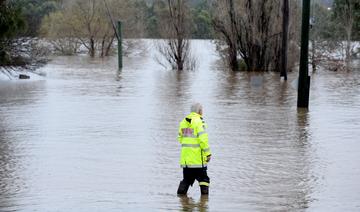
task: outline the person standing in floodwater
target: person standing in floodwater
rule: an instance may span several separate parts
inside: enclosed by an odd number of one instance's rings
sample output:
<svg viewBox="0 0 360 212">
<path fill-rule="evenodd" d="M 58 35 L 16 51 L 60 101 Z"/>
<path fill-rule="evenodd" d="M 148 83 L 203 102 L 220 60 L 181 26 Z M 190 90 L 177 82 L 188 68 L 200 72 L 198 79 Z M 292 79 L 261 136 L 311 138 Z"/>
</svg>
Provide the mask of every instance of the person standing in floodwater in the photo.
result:
<svg viewBox="0 0 360 212">
<path fill-rule="evenodd" d="M 196 103 L 191 106 L 191 113 L 183 119 L 180 123 L 178 133 L 178 140 L 181 145 L 181 153 L 180 164 L 183 169 L 183 179 L 180 183 L 176 194 L 182 195 L 186 194 L 190 185 L 192 186 L 196 178 L 199 183 L 202 196 L 203 195 L 208 195 L 209 191 L 209 187 L 210 179 L 207 174 L 207 165 L 211 158 L 211 154 L 208 141 L 208 135 L 206 131 L 207 126 L 205 122 L 202 117 L 203 113 L 203 109 L 201 103 Z"/>
</svg>

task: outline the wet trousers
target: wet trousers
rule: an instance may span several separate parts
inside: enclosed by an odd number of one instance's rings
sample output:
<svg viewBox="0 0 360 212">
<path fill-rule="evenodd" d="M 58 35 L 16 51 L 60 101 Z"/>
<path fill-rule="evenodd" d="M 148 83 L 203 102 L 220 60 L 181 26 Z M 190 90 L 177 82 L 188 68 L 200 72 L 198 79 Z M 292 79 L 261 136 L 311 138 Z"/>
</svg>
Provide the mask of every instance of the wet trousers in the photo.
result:
<svg viewBox="0 0 360 212">
<path fill-rule="evenodd" d="M 183 194 L 183 195 L 187 193 L 189 186 L 192 186 L 195 180 L 195 179 L 199 182 L 201 193 L 201 194 L 206 195 L 207 195 L 209 191 L 209 187 L 210 179 L 207 175 L 207 169 L 208 168 L 205 167 L 201 168 L 183 168 L 183 180 L 180 182 L 177 194 Z"/>
</svg>

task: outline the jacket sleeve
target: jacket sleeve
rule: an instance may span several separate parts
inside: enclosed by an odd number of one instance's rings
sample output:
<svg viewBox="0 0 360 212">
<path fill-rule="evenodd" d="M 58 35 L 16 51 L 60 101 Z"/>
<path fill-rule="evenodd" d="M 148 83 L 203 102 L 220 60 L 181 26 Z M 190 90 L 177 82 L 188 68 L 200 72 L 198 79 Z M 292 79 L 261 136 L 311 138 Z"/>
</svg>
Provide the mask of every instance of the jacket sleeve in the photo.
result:
<svg viewBox="0 0 360 212">
<path fill-rule="evenodd" d="M 182 136 L 181 123 L 180 123 L 178 131 L 178 135 L 177 139 L 181 145 L 182 140 Z"/>
<path fill-rule="evenodd" d="M 211 153 L 208 141 L 208 133 L 207 135 L 205 124 L 201 121 L 200 121 L 197 128 L 197 134 L 199 141 L 200 147 L 203 152 L 205 157 L 206 157 L 212 154 Z"/>
</svg>

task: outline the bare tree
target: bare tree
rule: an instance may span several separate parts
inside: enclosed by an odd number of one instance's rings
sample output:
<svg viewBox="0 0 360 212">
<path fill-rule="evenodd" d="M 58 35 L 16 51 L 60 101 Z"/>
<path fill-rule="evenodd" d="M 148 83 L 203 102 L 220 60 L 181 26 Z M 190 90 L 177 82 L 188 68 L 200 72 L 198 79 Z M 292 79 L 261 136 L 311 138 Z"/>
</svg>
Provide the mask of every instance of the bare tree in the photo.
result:
<svg viewBox="0 0 360 212">
<path fill-rule="evenodd" d="M 291 31 L 297 29 L 292 26 L 295 21 L 289 20 L 289 11 L 296 7 L 291 7 L 288 0 L 281 1 L 265 0 L 260 1 L 252 0 L 227 0 L 225 1 L 214 1 L 213 7 L 216 12 L 213 17 L 213 26 L 219 37 L 226 45 L 227 53 L 226 57 L 231 69 L 235 71 L 238 70 L 238 57 L 245 62 L 248 71 L 267 71 L 271 70 L 280 71 L 282 66 L 283 70 L 287 70 L 289 66 L 293 66 L 293 60 L 287 60 L 287 51 L 288 45 L 292 50 L 291 39 L 294 38 Z M 286 76 L 286 72 L 282 71 L 282 75 Z"/>
<path fill-rule="evenodd" d="M 75 20 L 73 23 L 77 23 L 72 25 L 74 31 L 76 31 L 79 39 L 82 43 L 89 51 L 89 56 L 94 57 L 95 55 L 99 37 L 104 23 L 101 17 L 101 11 L 102 6 L 99 1 L 95 0 L 89 0 L 85 1 L 79 0 L 74 2 L 74 4 L 71 9 Z"/>
<path fill-rule="evenodd" d="M 352 50 L 351 45 L 351 41 L 344 41 L 345 36 L 347 33 L 343 26 L 339 26 L 340 21 L 339 18 L 339 13 L 335 21 L 331 19 L 332 11 L 317 2 L 313 2 L 312 8 L 314 12 L 311 19 L 310 41 L 309 52 L 309 60 L 312 67 L 313 73 L 321 67 L 322 67 L 328 70 L 343 70 L 347 69 L 350 61 L 349 54 Z M 341 18 L 345 14 L 342 14 L 343 10 L 339 10 L 341 11 Z"/>
<path fill-rule="evenodd" d="M 225 51 L 227 63 L 230 69 L 234 71 L 238 71 L 239 67 L 237 55 L 238 55 L 237 50 L 238 52 L 237 43 L 237 31 L 236 29 L 238 24 L 236 19 L 235 12 L 234 0 L 227 0 L 225 1 L 218 1 L 214 2 L 213 7 L 217 9 L 217 11 L 222 11 L 215 16 L 214 17 L 212 23 L 215 31 L 219 33 L 220 39 L 224 40 L 224 41 L 227 46 Z"/>
<path fill-rule="evenodd" d="M 141 37 L 143 29 L 143 15 L 137 7 L 137 1 L 125 0 L 120 1 L 114 0 L 107 0 L 110 9 L 107 12 L 103 1 L 95 0 L 77 0 L 73 1 L 66 1 L 62 3 L 62 9 L 59 11 L 51 14 L 44 19 L 42 27 L 43 35 L 51 40 L 54 45 L 55 49 L 63 53 L 65 52 L 76 53 L 79 46 L 79 43 L 88 50 L 89 55 L 93 57 L 98 53 L 100 57 L 108 56 L 114 48 L 115 32 L 111 22 L 108 16 L 109 11 L 113 16 L 115 20 L 122 20 L 124 28 L 123 33 L 123 37 Z M 125 41 L 124 44 L 126 48 L 125 50 L 128 51 L 127 47 L 135 48 L 134 41 Z"/>
<path fill-rule="evenodd" d="M 339 9 L 337 16 L 337 19 L 339 28 L 343 29 L 345 33 L 345 44 L 343 49 L 345 50 L 345 55 L 344 59 L 346 67 L 348 70 L 350 67 L 350 65 L 353 46 L 352 45 L 352 39 L 353 29 L 355 18 L 354 11 L 354 7 L 357 2 L 357 0 L 345 0 L 342 5 Z"/>
<path fill-rule="evenodd" d="M 158 41 L 157 46 L 159 52 L 165 59 L 172 68 L 181 71 L 185 69 L 190 69 L 194 68 L 194 61 L 190 54 L 190 40 L 188 39 L 190 30 L 189 27 L 189 18 L 188 16 L 189 12 L 189 8 L 186 0 L 166 0 L 166 9 L 162 13 L 162 18 L 161 29 L 159 29 L 161 35 L 164 40 Z"/>
<path fill-rule="evenodd" d="M 72 55 L 78 53 L 81 43 L 74 31 L 69 23 L 72 21 L 70 16 L 66 15 L 62 12 L 55 12 L 44 18 L 40 30 L 40 35 L 46 37 L 51 44 L 55 51 L 55 52 L 59 53 L 63 55 Z"/>
<path fill-rule="evenodd" d="M 215 31 L 222 35 L 222 37 L 227 45 L 230 68 L 235 71 L 238 69 L 237 60 L 238 55 L 243 59 L 247 66 L 248 70 L 252 71 L 259 70 L 268 71 L 272 55 L 270 52 L 274 50 L 270 44 L 280 35 L 281 30 L 278 29 L 280 19 L 275 10 L 279 5 L 274 1 L 266 0 L 261 1 L 247 0 L 227 0 L 225 1 L 218 1 L 214 2 L 214 8 L 220 8 L 214 17 L 214 25 Z"/>
<path fill-rule="evenodd" d="M 240 24 L 238 28 L 238 36 L 239 52 L 251 71 L 266 71 L 270 69 L 273 46 L 270 45 L 276 37 L 280 36 L 281 30 L 279 31 L 280 21 L 279 11 L 275 10 L 279 8 L 279 3 L 271 0 L 257 1 L 251 0 L 247 0 L 242 4 L 243 12 L 240 17 L 239 15 Z"/>
</svg>

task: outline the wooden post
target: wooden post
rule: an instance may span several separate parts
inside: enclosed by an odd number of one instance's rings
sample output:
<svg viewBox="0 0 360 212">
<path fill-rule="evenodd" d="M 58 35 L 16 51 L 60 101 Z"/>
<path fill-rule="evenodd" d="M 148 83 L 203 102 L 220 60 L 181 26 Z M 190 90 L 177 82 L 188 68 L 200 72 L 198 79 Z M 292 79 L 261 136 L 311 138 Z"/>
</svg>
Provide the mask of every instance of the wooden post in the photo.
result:
<svg viewBox="0 0 360 212">
<path fill-rule="evenodd" d="M 297 106 L 300 108 L 308 108 L 309 104 L 310 79 L 310 76 L 308 76 L 308 51 L 309 35 L 309 31 L 310 23 L 309 25 L 310 17 L 310 0 L 303 0 L 302 15 L 302 19 L 301 42 L 301 52 L 300 61 L 299 76 L 298 91 L 298 95 Z"/>
</svg>

